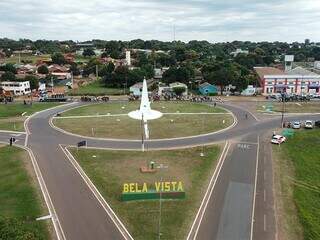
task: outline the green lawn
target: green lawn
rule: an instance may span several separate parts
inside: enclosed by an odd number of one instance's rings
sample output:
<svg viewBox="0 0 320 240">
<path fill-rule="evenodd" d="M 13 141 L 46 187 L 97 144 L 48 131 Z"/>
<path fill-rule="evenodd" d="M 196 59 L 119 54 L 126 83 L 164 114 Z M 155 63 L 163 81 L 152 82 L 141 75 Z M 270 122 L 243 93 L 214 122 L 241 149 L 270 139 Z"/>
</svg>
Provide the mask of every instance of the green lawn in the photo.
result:
<svg viewBox="0 0 320 240">
<path fill-rule="evenodd" d="M 73 90 L 69 92 L 69 95 L 75 95 L 73 96 L 80 95 L 100 96 L 102 95 L 120 95 L 124 94 L 124 89 L 122 88 L 108 88 L 104 86 L 104 84 L 99 81 L 95 81 L 87 85 L 79 87 L 78 89 Z"/>
<path fill-rule="evenodd" d="M 31 169 L 30 165 L 30 161 L 26 152 L 18 148 L 6 146 L 8 147 L 0 147 L 0 229 L 0 239 L 4 240 L 21 239 L 28 239 L 32 240 L 49 239 L 49 233 L 46 222 L 34 221 L 37 217 L 42 216 L 48 213 L 42 209 L 41 199 L 35 186 L 36 180 L 31 177 L 27 169 Z M 29 167 L 26 167 L 28 163 Z"/>
<path fill-rule="evenodd" d="M 0 130 L 18 131 L 24 131 L 24 123 L 25 117 L 10 117 L 8 118 L 0 118 Z"/>
<path fill-rule="evenodd" d="M 232 124 L 234 118 L 229 114 L 221 114 L 217 115 L 201 114 L 183 115 L 167 114 L 158 119 L 154 120 L 148 122 L 150 134 L 150 138 L 155 139 L 191 136 L 212 132 L 228 127 Z M 70 132 L 86 136 L 109 138 L 141 139 L 141 125 L 140 121 L 132 119 L 126 115 L 124 116 L 110 116 L 102 117 L 61 119 L 56 118 L 53 123 L 58 127 Z M 140 107 L 138 102 L 130 102 L 128 103 L 98 104 L 77 108 L 62 114 L 62 116 L 87 115 L 104 115 L 108 113 L 115 114 L 125 114 Z M 226 113 L 224 109 L 211 107 L 207 105 L 203 104 L 164 102 L 154 102 L 152 108 L 157 109 L 165 113 Z"/>
<path fill-rule="evenodd" d="M 11 117 L 17 117 L 21 116 L 24 112 L 26 112 L 25 116 L 28 116 L 36 112 L 53 107 L 60 105 L 62 104 L 58 103 L 45 103 L 35 102 L 31 105 L 27 104 L 28 105 L 23 105 L 25 104 L 18 102 L 20 103 L 7 103 L 9 104 L 0 103 L 0 118 Z"/>
<path fill-rule="evenodd" d="M 99 115 L 104 115 L 109 113 L 112 114 L 125 114 L 138 109 L 140 105 L 139 101 L 134 102 L 125 102 L 109 103 L 93 104 L 73 109 L 62 114 L 62 116 Z M 183 113 L 227 113 L 224 109 L 218 107 L 214 107 L 204 104 L 199 103 L 181 102 L 174 102 L 159 101 L 151 103 L 151 109 L 158 110 L 164 113 L 176 113 L 178 112 Z"/>
<path fill-rule="evenodd" d="M 34 64 L 35 63 L 39 60 L 48 59 L 52 57 L 50 55 L 46 55 L 36 56 L 28 54 L 21 54 L 21 64 L 24 61 L 30 61 Z M 19 56 L 17 55 L 18 56 L 14 56 L 5 59 L 5 63 L 10 63 L 14 64 L 19 63 Z"/>
<path fill-rule="evenodd" d="M 310 101 L 312 102 L 286 102 L 285 105 L 285 112 L 290 113 L 315 113 L 313 112 L 319 113 L 320 111 L 320 102 L 314 102 Z M 268 102 L 258 103 L 258 109 L 256 110 L 262 111 L 266 111 L 267 106 L 273 106 L 272 111 L 277 112 L 282 112 L 283 106 L 283 104 L 278 102 L 272 102 L 266 103 Z"/>
<path fill-rule="evenodd" d="M 159 200 L 121 202 L 120 199 L 124 183 L 136 182 L 141 183 L 152 183 L 161 179 L 162 176 L 163 181 L 182 181 L 186 195 L 186 199 L 180 200 L 162 200 L 162 214 L 161 229 L 162 235 L 161 239 L 185 239 L 198 209 L 215 166 L 221 148 L 218 146 L 208 146 L 204 148 L 205 157 L 200 157 L 201 147 L 179 150 L 138 152 L 134 151 L 112 151 L 80 149 L 71 149 L 73 154 L 103 196 L 123 222 L 135 240 L 144 240 L 157 239 L 159 214 Z M 154 161 L 158 164 L 163 164 L 169 167 L 157 173 L 140 173 L 139 168 L 146 165 L 150 161 Z"/>
<path fill-rule="evenodd" d="M 282 194 L 283 200 L 281 200 L 287 202 L 287 198 L 292 197 L 293 202 L 296 209 L 298 220 L 303 229 L 304 239 L 309 240 L 320 239 L 320 226 L 319 222 L 320 216 L 320 160 L 319 156 L 320 136 L 320 132 L 319 128 L 314 130 L 302 130 L 296 132 L 293 138 L 291 138 L 284 144 L 280 147 L 275 146 L 273 150 L 278 154 L 284 163 L 288 162 L 285 167 L 282 168 L 282 187 L 286 191 Z M 288 226 L 288 229 L 293 232 L 299 227 L 294 223 L 295 213 L 291 208 L 285 205 L 285 211 L 283 214 Z M 288 170 L 292 167 L 292 171 Z"/>
</svg>

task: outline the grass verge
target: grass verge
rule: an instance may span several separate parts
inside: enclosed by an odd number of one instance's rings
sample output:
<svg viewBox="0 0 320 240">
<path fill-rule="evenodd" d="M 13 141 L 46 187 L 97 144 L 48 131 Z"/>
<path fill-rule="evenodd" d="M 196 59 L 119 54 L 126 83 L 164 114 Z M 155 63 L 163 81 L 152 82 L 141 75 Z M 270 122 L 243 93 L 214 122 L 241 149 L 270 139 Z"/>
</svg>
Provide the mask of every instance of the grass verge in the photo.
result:
<svg viewBox="0 0 320 240">
<path fill-rule="evenodd" d="M 280 180 L 280 185 L 277 193 L 280 204 L 281 211 L 278 215 L 280 219 L 278 228 L 281 234 L 284 234 L 283 239 L 304 239 L 309 240 L 320 239 L 320 226 L 319 222 L 320 216 L 320 164 L 319 157 L 320 135 L 320 129 L 305 131 L 297 131 L 293 137 L 280 147 L 274 146 L 273 151 L 276 157 L 279 170 L 277 175 Z"/>
<path fill-rule="evenodd" d="M 318 102 L 286 102 L 285 105 L 285 112 L 290 113 L 319 113 L 320 111 L 320 101 Z M 272 111 L 277 112 L 282 112 L 283 104 L 278 102 L 262 102 L 264 103 L 259 103 L 257 109 L 259 111 L 266 111 L 267 106 L 269 105 L 273 106 L 272 109 Z"/>
<path fill-rule="evenodd" d="M 186 193 L 186 199 L 182 200 L 163 200 L 162 204 L 161 239 L 185 239 L 192 222 L 199 207 L 210 177 L 214 170 L 215 165 L 221 149 L 221 146 L 208 146 L 204 148 L 205 156 L 200 158 L 201 147 L 179 150 L 137 152 L 135 151 L 109 151 L 105 150 L 71 149 L 72 153 L 103 196 L 123 222 L 132 235 L 134 239 L 140 240 L 145 239 L 156 239 L 158 232 L 159 210 L 159 200 L 122 202 L 120 200 L 122 189 L 122 184 L 132 182 L 145 183 L 152 183 L 161 179 L 164 181 L 182 181 L 184 185 L 184 189 Z M 155 161 L 157 165 L 161 163 L 169 167 L 159 172 L 151 174 L 143 173 L 139 171 L 140 166 L 145 166 L 150 161 Z"/>
<path fill-rule="evenodd" d="M 26 239 L 31 240 L 35 239 L 39 240 L 46 239 L 50 239 L 47 224 L 44 222 L 35 221 L 36 218 L 45 214 L 42 207 L 40 195 L 38 194 L 37 189 L 33 184 L 34 181 L 28 171 L 28 156 L 26 152 L 16 147 L 2 146 L 0 149 L 0 227 L 0 239 L 6 240 L 19 239 Z"/>
</svg>

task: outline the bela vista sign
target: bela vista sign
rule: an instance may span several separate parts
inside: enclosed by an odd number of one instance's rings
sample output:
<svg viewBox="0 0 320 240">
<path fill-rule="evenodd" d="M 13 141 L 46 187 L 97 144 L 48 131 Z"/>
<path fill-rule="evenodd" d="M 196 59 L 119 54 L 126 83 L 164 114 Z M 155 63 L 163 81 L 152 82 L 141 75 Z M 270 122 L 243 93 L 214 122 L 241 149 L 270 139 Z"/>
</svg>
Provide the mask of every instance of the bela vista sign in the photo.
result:
<svg viewBox="0 0 320 240">
<path fill-rule="evenodd" d="M 164 199 L 181 199 L 185 198 L 185 195 L 183 183 L 180 181 L 159 181 L 151 184 L 145 183 L 140 184 L 138 183 L 124 183 L 123 186 L 122 197 L 122 201 L 142 200 L 146 200 L 159 199 L 160 197 Z"/>
</svg>

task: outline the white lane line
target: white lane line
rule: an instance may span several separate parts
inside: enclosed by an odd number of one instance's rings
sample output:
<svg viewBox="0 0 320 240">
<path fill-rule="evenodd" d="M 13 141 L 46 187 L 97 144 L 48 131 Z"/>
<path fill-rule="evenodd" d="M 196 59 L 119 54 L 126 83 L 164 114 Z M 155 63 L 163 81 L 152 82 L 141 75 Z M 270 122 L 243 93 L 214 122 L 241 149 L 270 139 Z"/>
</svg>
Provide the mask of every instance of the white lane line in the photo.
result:
<svg viewBox="0 0 320 240">
<path fill-rule="evenodd" d="M 206 192 L 204 196 L 196 216 L 191 228 L 187 237 L 187 240 L 196 239 L 201 223 L 209 201 L 211 198 L 212 193 L 215 186 L 221 170 L 225 159 L 227 155 L 230 145 L 228 141 L 227 141 L 222 152 L 219 160 L 215 170 L 211 178 Z M 192 237 L 192 233 L 195 231 L 193 238 Z"/>
<path fill-rule="evenodd" d="M 253 199 L 252 210 L 251 223 L 251 227 L 250 240 L 254 239 L 253 238 L 253 227 L 254 223 L 255 207 L 256 201 L 257 183 L 258 168 L 259 164 L 259 154 L 260 142 L 260 138 L 258 134 L 258 141 L 256 159 L 256 166 L 255 175 L 254 192 Z"/>
<path fill-rule="evenodd" d="M 133 240 L 132 236 L 130 234 L 125 227 L 121 221 L 117 216 L 109 205 L 96 187 L 92 182 L 90 178 L 88 177 L 79 164 L 75 159 L 68 149 L 59 144 L 60 147 L 70 162 L 85 182 L 98 201 L 120 232 L 124 238 L 124 239 L 128 240 Z"/>
<path fill-rule="evenodd" d="M 5 130 L 0 130 L 0 133 L 7 133 L 12 134 L 10 133 L 15 134 L 26 134 L 26 132 L 15 131 Z"/>
<path fill-rule="evenodd" d="M 31 159 L 32 164 L 42 193 L 47 207 L 51 216 L 53 216 L 51 218 L 56 235 L 58 240 L 66 240 L 66 238 L 55 209 L 53 204 L 49 193 L 44 180 L 42 174 L 35 157 L 31 149 L 27 147 L 24 146 L 14 145 L 27 151 Z M 5 142 L 1 142 L 0 140 L 0 143 L 8 144 Z"/>
<path fill-rule="evenodd" d="M 263 228 L 265 232 L 266 230 L 266 214 L 264 214 L 263 224 Z"/>
<path fill-rule="evenodd" d="M 264 188 L 264 202 L 266 202 L 266 190 Z"/>
<path fill-rule="evenodd" d="M 69 116 L 65 116 L 57 117 L 59 116 L 54 116 L 53 119 L 71 119 L 88 118 L 94 118 L 111 117 L 124 116 L 128 116 L 128 114 L 126 113 L 124 114 L 104 114 L 98 115 L 100 114 L 92 115 L 87 115 Z M 230 115 L 232 114 L 228 112 L 218 113 L 211 113 L 202 112 L 198 113 L 163 113 L 163 115 Z"/>
</svg>

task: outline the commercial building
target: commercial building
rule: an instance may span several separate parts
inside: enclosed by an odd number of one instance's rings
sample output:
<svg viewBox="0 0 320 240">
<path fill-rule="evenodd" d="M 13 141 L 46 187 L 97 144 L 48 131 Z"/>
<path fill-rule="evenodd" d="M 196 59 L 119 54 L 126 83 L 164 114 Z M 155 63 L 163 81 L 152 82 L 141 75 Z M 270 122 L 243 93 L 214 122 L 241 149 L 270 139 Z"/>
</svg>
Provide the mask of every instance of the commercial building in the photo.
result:
<svg viewBox="0 0 320 240">
<path fill-rule="evenodd" d="M 11 92 L 14 95 L 23 95 L 30 94 L 31 92 L 30 85 L 29 81 L 19 82 L 9 82 L 3 81 L 5 82 L 0 82 L 0 86 L 3 90 L 7 92 Z"/>
<path fill-rule="evenodd" d="M 273 67 L 255 67 L 254 69 L 259 77 L 260 86 L 262 87 L 262 95 L 270 95 L 276 93 L 281 93 L 283 92 L 295 94 L 320 94 L 320 75 L 300 67 L 295 68 L 287 71 L 287 72 L 281 70 Z"/>
</svg>

